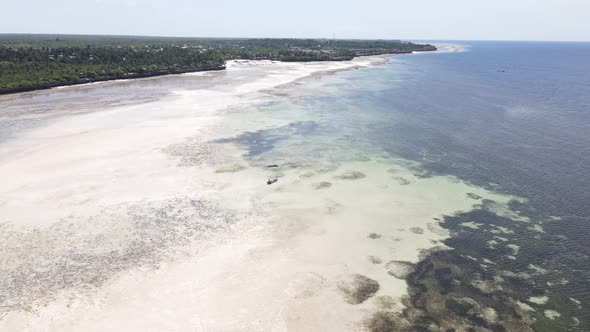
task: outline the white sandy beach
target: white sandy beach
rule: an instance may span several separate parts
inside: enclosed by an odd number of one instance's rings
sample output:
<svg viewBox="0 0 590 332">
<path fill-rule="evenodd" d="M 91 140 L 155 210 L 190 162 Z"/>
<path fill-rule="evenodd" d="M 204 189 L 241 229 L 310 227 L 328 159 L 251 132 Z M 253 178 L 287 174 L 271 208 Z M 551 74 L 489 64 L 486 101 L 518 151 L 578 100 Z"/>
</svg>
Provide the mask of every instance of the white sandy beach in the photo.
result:
<svg viewBox="0 0 590 332">
<path fill-rule="evenodd" d="M 287 124 L 294 120 L 291 115 L 242 119 L 239 112 L 288 90 L 288 83 L 305 81 L 308 76 L 330 71 L 377 65 L 383 61 L 383 56 L 336 63 L 231 62 L 226 72 L 181 75 L 176 78 L 161 77 L 145 80 L 202 80 L 202 87 L 187 89 L 167 89 L 168 94 L 133 104 L 94 106 L 68 114 L 64 103 L 60 116 L 0 143 L 0 254 L 1 259 L 0 294 L 3 310 L 0 321 L 0 331 L 328 331 L 363 330 L 362 321 L 373 311 L 385 308 L 399 312 L 407 286 L 401 275 L 405 266 L 418 261 L 422 251 L 441 245 L 447 235 L 434 218 L 471 208 L 476 203 L 467 192 L 505 203 L 508 199 L 448 177 L 421 178 L 414 175 L 405 161 L 384 156 L 332 165 L 301 165 L 274 169 L 250 165 L 240 145 L 212 143 L 238 134 Z M 357 304 L 345 292 L 355 287 L 353 275 L 361 275 L 377 282 L 380 287 Z M 90 87 L 67 87 L 50 93 L 69 94 L 78 89 L 101 89 L 101 83 Z M 9 106 L 23 116 L 18 101 L 12 100 Z M 277 184 L 266 185 L 267 178 L 279 177 Z M 106 83 L 124 89 L 129 82 Z"/>
</svg>

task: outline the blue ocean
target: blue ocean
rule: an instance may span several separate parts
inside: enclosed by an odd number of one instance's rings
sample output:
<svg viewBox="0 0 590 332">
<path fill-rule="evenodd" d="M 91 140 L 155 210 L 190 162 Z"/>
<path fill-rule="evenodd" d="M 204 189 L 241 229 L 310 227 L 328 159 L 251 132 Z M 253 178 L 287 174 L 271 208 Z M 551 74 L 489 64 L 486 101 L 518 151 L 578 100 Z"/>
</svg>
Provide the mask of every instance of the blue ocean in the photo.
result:
<svg viewBox="0 0 590 332">
<path fill-rule="evenodd" d="M 341 72 L 298 87 L 303 96 L 288 106 L 300 112 L 313 113 L 322 120 L 311 122 L 294 122 L 288 126 L 249 134 L 236 139 L 250 146 L 250 157 L 255 160 L 261 152 L 272 151 L 275 142 L 301 136 L 305 143 L 297 145 L 297 154 L 307 156 L 327 154 L 342 156 L 337 150 L 358 151 L 349 158 L 369 158 L 379 151 L 420 164 L 414 171 L 421 177 L 447 175 L 490 190 L 523 198 L 510 204 L 511 211 L 543 225 L 538 227 L 494 213 L 493 202 L 483 200 L 474 211 L 446 217 L 442 224 L 453 236 L 445 242 L 453 250 L 432 252 L 421 261 L 409 279 L 411 296 L 404 314 L 416 330 L 427 330 L 428 326 L 456 327 L 465 324 L 482 325 L 492 330 L 527 331 L 590 330 L 590 212 L 590 43 L 494 42 L 465 42 L 466 48 L 461 52 L 396 56 L 389 59 L 387 64 L 371 68 Z M 506 258 L 510 250 L 493 248 L 489 245 L 497 240 L 518 242 L 517 255 Z M 473 310 L 473 303 L 485 304 L 499 320 L 487 319 Z M 373 330 L 380 330 L 379 326 L 396 326 L 391 317 L 375 317 Z M 261 107 L 268 113 L 284 111 L 284 101 Z M 472 220 L 484 221 L 484 227 L 476 230 L 459 226 Z M 269 162 L 278 155 L 296 154 L 293 150 L 277 148 L 278 152 L 260 163 Z M 482 266 L 471 259 L 496 262 L 494 266 Z M 501 232 L 491 226 L 502 225 Z"/>
</svg>

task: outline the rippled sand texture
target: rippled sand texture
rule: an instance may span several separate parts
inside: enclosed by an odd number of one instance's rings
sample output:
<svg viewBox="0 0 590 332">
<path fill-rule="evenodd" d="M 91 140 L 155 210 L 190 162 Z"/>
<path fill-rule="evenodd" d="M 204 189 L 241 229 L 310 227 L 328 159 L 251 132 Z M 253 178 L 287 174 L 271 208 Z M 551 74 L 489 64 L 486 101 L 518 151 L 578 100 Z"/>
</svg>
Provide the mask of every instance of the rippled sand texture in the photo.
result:
<svg viewBox="0 0 590 332">
<path fill-rule="evenodd" d="M 0 121 L 9 132 L 0 145 L 0 306 L 2 330 L 103 331 L 107 329 L 128 331 L 165 330 L 229 331 L 308 330 L 337 331 L 357 329 L 369 313 L 384 309 L 400 311 L 406 290 L 405 278 L 423 251 L 440 245 L 448 234 L 436 224 L 441 216 L 471 209 L 478 201 L 472 197 L 490 198 L 502 204 L 509 200 L 449 177 L 421 177 L 411 163 L 384 155 L 381 151 L 369 151 L 347 146 L 326 150 L 335 141 L 329 137 L 312 144 L 302 138 L 318 119 L 309 114 L 300 114 L 275 106 L 272 112 L 264 112 L 266 103 L 299 98 L 293 87 L 338 70 L 375 65 L 384 58 L 364 58 L 353 62 L 296 64 L 261 62 L 231 63 L 227 72 L 175 76 L 61 89 L 0 100 L 0 108 L 12 109 Z M 279 182 L 267 186 L 266 180 L 277 178 Z M 93 99 L 83 102 L 88 93 Z"/>
</svg>

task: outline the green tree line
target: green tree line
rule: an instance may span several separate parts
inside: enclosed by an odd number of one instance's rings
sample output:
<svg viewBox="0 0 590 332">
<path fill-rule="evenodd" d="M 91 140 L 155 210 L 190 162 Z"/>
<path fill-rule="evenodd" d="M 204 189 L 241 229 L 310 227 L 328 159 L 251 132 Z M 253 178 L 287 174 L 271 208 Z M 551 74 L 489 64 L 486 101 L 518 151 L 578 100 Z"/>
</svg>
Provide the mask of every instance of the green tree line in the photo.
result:
<svg viewBox="0 0 590 332">
<path fill-rule="evenodd" d="M 0 35 L 0 93 L 6 93 L 32 90 L 57 86 L 115 79 L 142 77 L 207 70 L 220 70 L 225 68 L 225 62 L 230 59 L 267 59 L 281 61 L 335 61 L 350 60 L 356 56 L 436 50 L 433 45 L 384 40 L 339 40 L 317 39 L 233 39 L 134 37 L 55 35 Z"/>
</svg>

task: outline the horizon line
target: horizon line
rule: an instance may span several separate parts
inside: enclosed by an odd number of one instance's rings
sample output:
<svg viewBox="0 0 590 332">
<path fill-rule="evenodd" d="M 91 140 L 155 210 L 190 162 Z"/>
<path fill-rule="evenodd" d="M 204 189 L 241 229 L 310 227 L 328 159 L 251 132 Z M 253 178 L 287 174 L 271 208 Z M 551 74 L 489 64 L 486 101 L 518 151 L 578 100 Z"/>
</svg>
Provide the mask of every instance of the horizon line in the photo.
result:
<svg viewBox="0 0 590 332">
<path fill-rule="evenodd" d="M 85 33 L 54 33 L 6 32 L 0 32 L 0 36 L 7 35 L 33 35 L 56 36 L 77 36 L 100 37 L 130 37 L 153 38 L 170 38 L 203 39 L 285 39 L 302 40 L 306 39 L 329 40 L 365 40 L 416 41 L 425 42 L 429 41 L 434 42 L 446 42 L 444 41 L 453 42 L 511 42 L 547 42 L 582 43 L 588 43 L 590 40 L 552 40 L 530 39 L 464 39 L 442 38 L 355 38 L 344 38 L 322 37 L 233 37 L 205 36 L 177 36 L 155 35 L 121 34 L 107 34 Z"/>
</svg>

